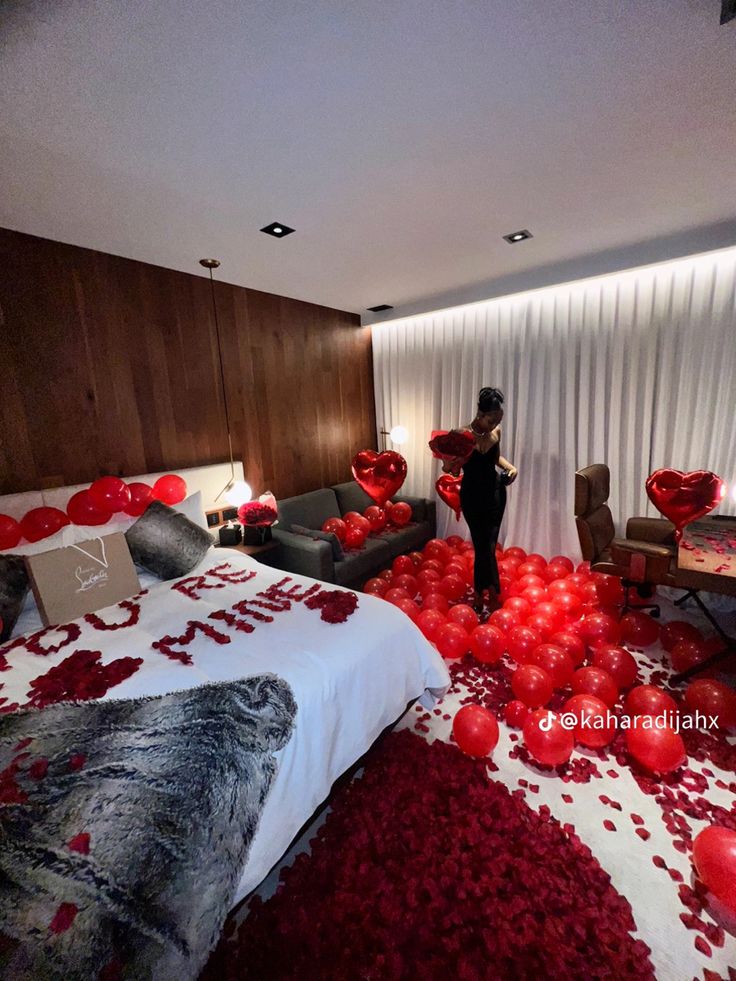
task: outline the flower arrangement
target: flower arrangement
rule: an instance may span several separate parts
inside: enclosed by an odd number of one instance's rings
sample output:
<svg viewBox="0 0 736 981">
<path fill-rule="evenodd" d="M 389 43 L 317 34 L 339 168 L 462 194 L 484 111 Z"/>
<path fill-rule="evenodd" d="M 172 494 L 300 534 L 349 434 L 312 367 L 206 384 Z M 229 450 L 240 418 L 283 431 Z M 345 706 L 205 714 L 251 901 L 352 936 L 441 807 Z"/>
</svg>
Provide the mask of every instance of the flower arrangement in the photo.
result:
<svg viewBox="0 0 736 981">
<path fill-rule="evenodd" d="M 274 495 L 270 492 L 266 492 L 256 500 L 241 505 L 238 509 L 238 519 L 244 526 L 257 527 L 269 527 L 277 522 L 278 513 Z"/>
</svg>

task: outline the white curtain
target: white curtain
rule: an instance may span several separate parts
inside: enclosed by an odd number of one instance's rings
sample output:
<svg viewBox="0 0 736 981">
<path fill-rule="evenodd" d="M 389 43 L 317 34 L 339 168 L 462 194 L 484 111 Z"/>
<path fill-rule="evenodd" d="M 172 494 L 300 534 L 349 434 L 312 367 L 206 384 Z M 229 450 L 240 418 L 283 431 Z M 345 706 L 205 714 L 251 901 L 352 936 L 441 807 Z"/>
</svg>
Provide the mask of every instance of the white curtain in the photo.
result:
<svg viewBox="0 0 736 981">
<path fill-rule="evenodd" d="M 574 472 L 597 461 L 607 463 L 611 471 L 611 508 L 620 534 L 629 516 L 658 514 L 647 499 L 644 483 L 654 469 L 712 470 L 726 481 L 730 495 L 716 513 L 736 513 L 731 491 L 736 485 L 736 248 L 724 251 L 375 325 L 372 330 L 377 424 L 380 430 L 400 424 L 409 429 L 409 441 L 397 449 L 408 459 L 407 493 L 436 497 L 434 484 L 442 469 L 426 447 L 431 431 L 466 424 L 474 417 L 478 390 L 485 385 L 500 387 L 506 396 L 501 452 L 520 472 L 510 491 L 501 540 L 546 555 L 580 555 L 574 520 Z M 466 526 L 438 499 L 438 531 L 442 536 L 457 533 L 467 537 Z"/>
</svg>

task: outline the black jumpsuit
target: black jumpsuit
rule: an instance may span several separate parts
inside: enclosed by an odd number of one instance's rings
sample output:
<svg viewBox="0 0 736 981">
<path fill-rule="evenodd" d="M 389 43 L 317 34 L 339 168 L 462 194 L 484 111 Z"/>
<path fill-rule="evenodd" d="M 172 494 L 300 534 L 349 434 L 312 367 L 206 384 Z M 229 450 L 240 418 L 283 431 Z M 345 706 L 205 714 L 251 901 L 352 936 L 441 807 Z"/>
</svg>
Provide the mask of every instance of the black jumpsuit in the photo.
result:
<svg viewBox="0 0 736 981">
<path fill-rule="evenodd" d="M 464 463 L 460 493 L 461 509 L 470 531 L 475 552 L 474 587 L 479 595 L 490 587 L 500 593 L 500 584 L 495 549 L 506 503 L 506 486 L 498 477 L 496 468 L 500 455 L 500 443 L 496 443 L 493 447 L 483 454 L 474 449 L 468 460 Z"/>
</svg>

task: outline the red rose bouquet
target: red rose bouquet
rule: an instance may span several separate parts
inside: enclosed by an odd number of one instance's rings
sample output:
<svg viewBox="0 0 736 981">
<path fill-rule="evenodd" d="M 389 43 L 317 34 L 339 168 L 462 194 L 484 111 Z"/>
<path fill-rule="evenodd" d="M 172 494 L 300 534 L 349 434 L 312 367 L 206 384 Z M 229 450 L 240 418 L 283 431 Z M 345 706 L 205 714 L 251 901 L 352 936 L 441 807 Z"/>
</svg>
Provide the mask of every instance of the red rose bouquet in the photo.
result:
<svg viewBox="0 0 736 981">
<path fill-rule="evenodd" d="M 257 527 L 269 527 L 276 523 L 278 514 L 275 498 L 271 491 L 259 496 L 258 500 L 245 503 L 238 508 L 238 519 L 244 526 Z"/>
</svg>

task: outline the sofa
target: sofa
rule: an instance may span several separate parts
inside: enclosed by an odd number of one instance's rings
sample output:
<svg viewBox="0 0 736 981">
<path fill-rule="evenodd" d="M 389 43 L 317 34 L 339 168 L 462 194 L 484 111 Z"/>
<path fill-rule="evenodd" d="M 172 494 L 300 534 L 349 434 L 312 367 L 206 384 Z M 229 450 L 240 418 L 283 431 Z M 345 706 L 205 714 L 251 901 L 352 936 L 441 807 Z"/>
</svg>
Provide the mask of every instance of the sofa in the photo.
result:
<svg viewBox="0 0 736 981">
<path fill-rule="evenodd" d="M 411 522 L 403 528 L 370 536 L 362 549 L 345 551 L 345 559 L 333 561 L 332 547 L 328 541 L 315 540 L 291 530 L 293 525 L 319 530 L 328 518 L 339 517 L 350 511 L 362 512 L 373 502 L 357 483 L 351 481 L 278 501 L 279 520 L 272 533 L 278 547 L 263 554 L 261 561 L 270 566 L 328 582 L 356 588 L 389 565 L 395 557 L 403 553 L 419 549 L 436 535 L 436 504 L 433 500 L 398 495 L 393 498 L 393 502 L 404 501 L 412 507 Z"/>
</svg>

